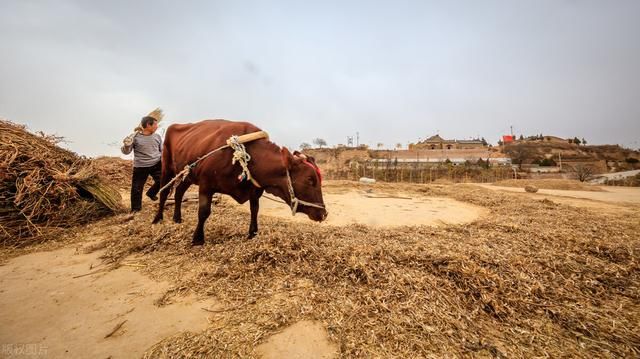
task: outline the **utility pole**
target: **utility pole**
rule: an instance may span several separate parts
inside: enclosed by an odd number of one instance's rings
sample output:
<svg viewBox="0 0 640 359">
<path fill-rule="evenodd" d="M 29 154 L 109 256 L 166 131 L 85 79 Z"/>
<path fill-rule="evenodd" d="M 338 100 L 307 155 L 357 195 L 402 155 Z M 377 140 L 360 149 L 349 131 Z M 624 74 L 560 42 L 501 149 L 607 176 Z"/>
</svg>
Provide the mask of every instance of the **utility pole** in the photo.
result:
<svg viewBox="0 0 640 359">
<path fill-rule="evenodd" d="M 562 171 L 562 166 L 561 155 L 560 153 L 558 154 L 559 158 L 559 170 Z"/>
<path fill-rule="evenodd" d="M 359 132 L 356 132 L 356 147 L 359 147 Z"/>
</svg>

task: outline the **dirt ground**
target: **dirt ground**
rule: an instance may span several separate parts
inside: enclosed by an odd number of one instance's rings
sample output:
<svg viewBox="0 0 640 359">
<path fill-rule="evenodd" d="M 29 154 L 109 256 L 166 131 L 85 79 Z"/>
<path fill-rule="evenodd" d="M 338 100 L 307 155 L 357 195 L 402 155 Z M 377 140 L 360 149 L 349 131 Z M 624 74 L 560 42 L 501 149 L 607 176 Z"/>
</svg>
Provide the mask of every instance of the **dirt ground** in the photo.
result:
<svg viewBox="0 0 640 359">
<path fill-rule="evenodd" d="M 389 227 L 412 225 L 420 225 L 435 226 L 449 224 L 461 224 L 471 222 L 486 214 L 486 210 L 481 207 L 462 202 L 451 198 L 418 196 L 402 192 L 394 194 L 382 193 L 370 193 L 366 191 L 357 191 L 353 190 L 342 193 L 328 193 L 324 195 L 325 204 L 330 211 L 329 215 L 323 225 L 343 226 L 353 224 L 362 224 L 377 227 Z M 287 205 L 269 200 L 263 197 L 260 202 L 260 214 L 274 216 L 298 222 L 309 222 L 308 218 L 300 213 L 293 217 L 291 211 Z M 249 205 L 243 206 L 249 213 Z"/>
<path fill-rule="evenodd" d="M 75 235 L 81 240 L 57 250 L 33 253 L 13 258 L 0 265 L 0 357 L 100 357 L 105 358 L 203 356 L 286 358 L 304 358 L 418 356 L 519 356 L 564 354 L 582 356 L 631 353 L 640 346 L 637 336 L 621 331 L 637 327 L 637 287 L 631 285 L 639 272 L 635 262 L 638 237 L 634 224 L 640 199 L 640 190 L 608 187 L 606 192 L 540 190 L 537 194 L 521 193 L 522 189 L 490 186 L 430 186 L 386 185 L 366 186 L 344 182 L 328 182 L 324 197 L 330 214 L 326 223 L 315 224 L 300 214 L 292 217 L 287 205 L 261 200 L 261 234 L 252 241 L 245 240 L 248 206 L 235 206 L 226 198 L 209 220 L 206 246 L 194 249 L 188 246 L 195 216 L 194 200 L 184 204 L 185 223 L 148 226 L 154 208 L 145 198 L 145 211 L 133 217 L 121 215 L 92 225 Z M 611 243 L 601 244 L 589 259 L 582 259 L 594 238 L 609 238 Z M 603 329 L 611 308 L 616 308 L 615 333 Z M 615 283 L 615 289 L 603 293 L 588 276 L 597 276 L 599 283 Z M 557 255 L 561 259 L 550 273 L 544 261 Z M 580 222 L 587 228 L 573 232 L 569 224 Z M 625 299 L 618 299 L 618 286 L 626 286 Z M 527 297 L 522 301 L 511 298 L 517 294 Z M 597 296 L 582 305 L 576 301 Z M 550 241 L 558 236 L 567 243 Z M 518 197 L 535 200 L 520 203 Z M 577 313 L 574 305 L 585 306 Z"/>
<path fill-rule="evenodd" d="M 165 337 L 186 331 L 200 331 L 208 325 L 206 309 L 216 308 L 212 300 L 198 300 L 192 296 L 180 298 L 176 303 L 164 306 L 154 305 L 171 286 L 165 282 L 157 282 L 132 270 L 138 265 L 131 263 L 112 271 L 105 271 L 100 259 L 102 251 L 86 253 L 82 246 L 26 255 L 15 259 L 0 268 L 0 303 L 4 309 L 0 314 L 0 319 L 4 324 L 0 330 L 0 343 L 33 343 L 49 357 L 134 357 L 142 355 L 147 348 Z M 332 214 L 324 225 L 338 226 L 358 223 L 373 226 L 390 227 L 404 225 L 436 225 L 469 223 L 486 212 L 483 208 L 444 197 L 432 198 L 401 193 L 392 194 L 353 190 L 327 194 L 324 199 Z M 336 346 L 329 341 L 322 325 L 312 321 L 300 321 L 257 347 L 258 354 L 265 358 L 329 358 L 335 356 Z M 274 216 L 298 222 L 310 222 L 302 215 L 292 217 L 288 206 L 262 198 L 260 216 Z M 194 193 L 190 192 L 186 206 L 194 203 Z M 122 323 L 121 327 L 108 337 L 104 337 Z M 128 200 L 127 192 L 123 192 L 124 201 Z"/>
<path fill-rule="evenodd" d="M 110 271 L 102 271 L 101 250 L 86 254 L 82 246 L 32 254 L 16 258 L 0 268 L 0 303 L 4 309 L 0 314 L 0 321 L 6 324 L 0 329 L 0 343 L 30 343 L 49 357 L 134 357 L 142 355 L 146 349 L 163 338 L 185 331 L 199 331 L 207 326 L 207 312 L 201 308 L 216 308 L 214 301 L 183 297 L 168 306 L 154 305 L 171 286 L 165 282 L 157 282 L 134 271 L 135 263 Z M 436 225 L 469 223 L 487 212 L 483 208 L 444 197 L 432 198 L 401 193 L 375 193 L 365 190 L 326 194 L 325 202 L 332 212 L 325 224 L 337 226 L 353 224 L 387 227 L 406 225 Z M 337 348 L 329 341 L 322 325 L 312 321 L 299 321 L 256 348 L 259 355 L 265 358 L 334 358 Z M 303 214 L 292 217 L 288 206 L 262 198 L 260 216 L 274 216 L 297 222 L 310 222 Z M 189 192 L 185 206 L 194 203 L 195 193 Z M 122 322 L 121 327 L 107 338 L 104 337 Z M 18 350 L 23 347 L 15 347 L 15 357 L 21 357 Z M 128 201 L 128 193 L 123 190 L 123 201 Z M 153 205 L 145 199 L 146 206 Z M 243 208 L 248 212 L 248 203 Z"/>
<path fill-rule="evenodd" d="M 0 268 L 0 340 L 3 358 L 129 358 L 142 356 L 146 349 L 164 338 L 183 332 L 199 332 L 211 325 L 210 313 L 220 311 L 220 305 L 211 299 L 199 299 L 192 295 L 179 297 L 164 304 L 164 295 L 173 288 L 169 283 L 155 281 L 132 269 L 141 266 L 133 260 L 114 270 L 108 270 L 100 258 L 104 251 L 85 252 L 91 245 L 85 245 L 25 255 L 15 258 Z M 335 344 L 330 343 L 321 324 L 311 321 L 302 321 L 273 336 L 256 349 L 263 358 L 330 358 L 336 355 Z"/>
<path fill-rule="evenodd" d="M 0 307 L 0 343 L 34 343 L 45 357 L 57 358 L 72 357 L 115 358 L 140 357 L 147 348 L 163 338 L 184 331 L 196 331 L 205 329 L 208 324 L 206 316 L 201 308 L 213 307 L 215 303 L 211 300 L 198 300 L 193 297 L 184 297 L 179 302 L 161 307 L 154 304 L 171 286 L 165 282 L 156 282 L 126 266 L 110 271 L 101 271 L 106 267 L 99 258 L 103 253 L 99 251 L 85 254 L 81 248 L 66 248 L 53 251 L 34 253 L 16 258 L 0 268 Z M 9 351 L 2 356 L 14 357 Z M 17 351 L 15 357 L 23 357 Z"/>
</svg>

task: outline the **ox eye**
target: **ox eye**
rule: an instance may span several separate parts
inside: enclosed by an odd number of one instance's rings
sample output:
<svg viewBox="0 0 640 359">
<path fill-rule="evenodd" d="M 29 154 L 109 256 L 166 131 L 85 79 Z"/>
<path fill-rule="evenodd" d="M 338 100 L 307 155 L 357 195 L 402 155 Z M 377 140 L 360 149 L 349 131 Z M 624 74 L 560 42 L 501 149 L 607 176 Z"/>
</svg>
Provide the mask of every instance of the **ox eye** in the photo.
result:
<svg viewBox="0 0 640 359">
<path fill-rule="evenodd" d="M 311 176 L 309 178 L 308 176 L 307 182 L 313 186 L 315 186 L 316 182 L 316 181 L 315 177 Z"/>
</svg>

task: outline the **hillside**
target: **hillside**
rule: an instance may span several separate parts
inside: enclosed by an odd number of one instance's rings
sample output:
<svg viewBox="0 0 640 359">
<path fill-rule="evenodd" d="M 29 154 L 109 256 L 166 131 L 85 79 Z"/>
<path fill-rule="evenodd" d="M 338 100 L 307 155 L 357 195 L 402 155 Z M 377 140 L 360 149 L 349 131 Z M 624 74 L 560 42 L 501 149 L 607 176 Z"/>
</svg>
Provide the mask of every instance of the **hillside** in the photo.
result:
<svg viewBox="0 0 640 359">
<path fill-rule="evenodd" d="M 574 144 L 559 142 L 529 141 L 516 141 L 516 142 L 502 146 L 502 150 L 506 154 L 516 163 L 528 164 L 537 163 L 546 159 L 555 162 L 561 161 L 564 163 L 589 163 L 594 164 L 598 163 L 604 170 L 629 170 L 637 168 L 640 160 L 640 152 L 624 148 L 617 145 L 597 145 L 579 146 Z"/>
</svg>

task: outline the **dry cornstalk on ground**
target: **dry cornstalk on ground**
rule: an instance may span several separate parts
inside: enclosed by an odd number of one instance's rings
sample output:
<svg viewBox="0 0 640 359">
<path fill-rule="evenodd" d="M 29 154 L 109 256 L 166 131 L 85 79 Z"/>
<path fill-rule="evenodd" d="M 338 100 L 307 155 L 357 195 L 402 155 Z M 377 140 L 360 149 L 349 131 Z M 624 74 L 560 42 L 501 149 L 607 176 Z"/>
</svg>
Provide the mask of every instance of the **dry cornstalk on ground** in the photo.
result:
<svg viewBox="0 0 640 359">
<path fill-rule="evenodd" d="M 29 133 L 24 126 L 1 120 L 0 125 L 0 246 L 21 246 L 49 239 L 62 229 L 73 227 L 121 210 L 121 198 L 117 190 L 102 181 L 91 161 L 56 145 L 61 139 L 57 137 Z"/>
<path fill-rule="evenodd" d="M 182 225 L 168 222 L 150 227 L 153 209 L 147 208 L 131 222 L 117 216 L 92 226 L 87 236 L 107 233 L 105 260 L 115 265 L 133 253 L 145 272 L 156 279 L 173 281 L 174 287 L 157 304 L 162 305 L 174 296 L 188 293 L 217 298 L 224 308 L 209 314 L 213 326 L 203 332 L 181 334 L 164 340 L 148 350 L 147 357 L 255 357 L 254 347 L 281 329 L 303 319 L 322 321 L 339 348 L 341 357 L 447 357 L 456 356 L 523 357 L 545 356 L 556 357 L 637 357 L 640 353 L 640 212 L 636 206 L 618 215 L 558 204 L 547 199 L 522 202 L 514 194 L 498 193 L 472 186 L 326 184 L 325 192 L 371 189 L 388 193 L 398 190 L 413 196 L 446 196 L 488 208 L 491 214 L 471 224 L 436 227 L 417 226 L 382 229 L 359 225 L 333 227 L 312 223 L 296 223 L 268 216 L 261 217 L 261 233 L 251 241 L 245 238 L 250 216 L 225 200 L 215 208 L 206 228 L 208 242 L 200 249 L 189 246 L 196 219 L 196 206 L 185 206 Z"/>
</svg>

